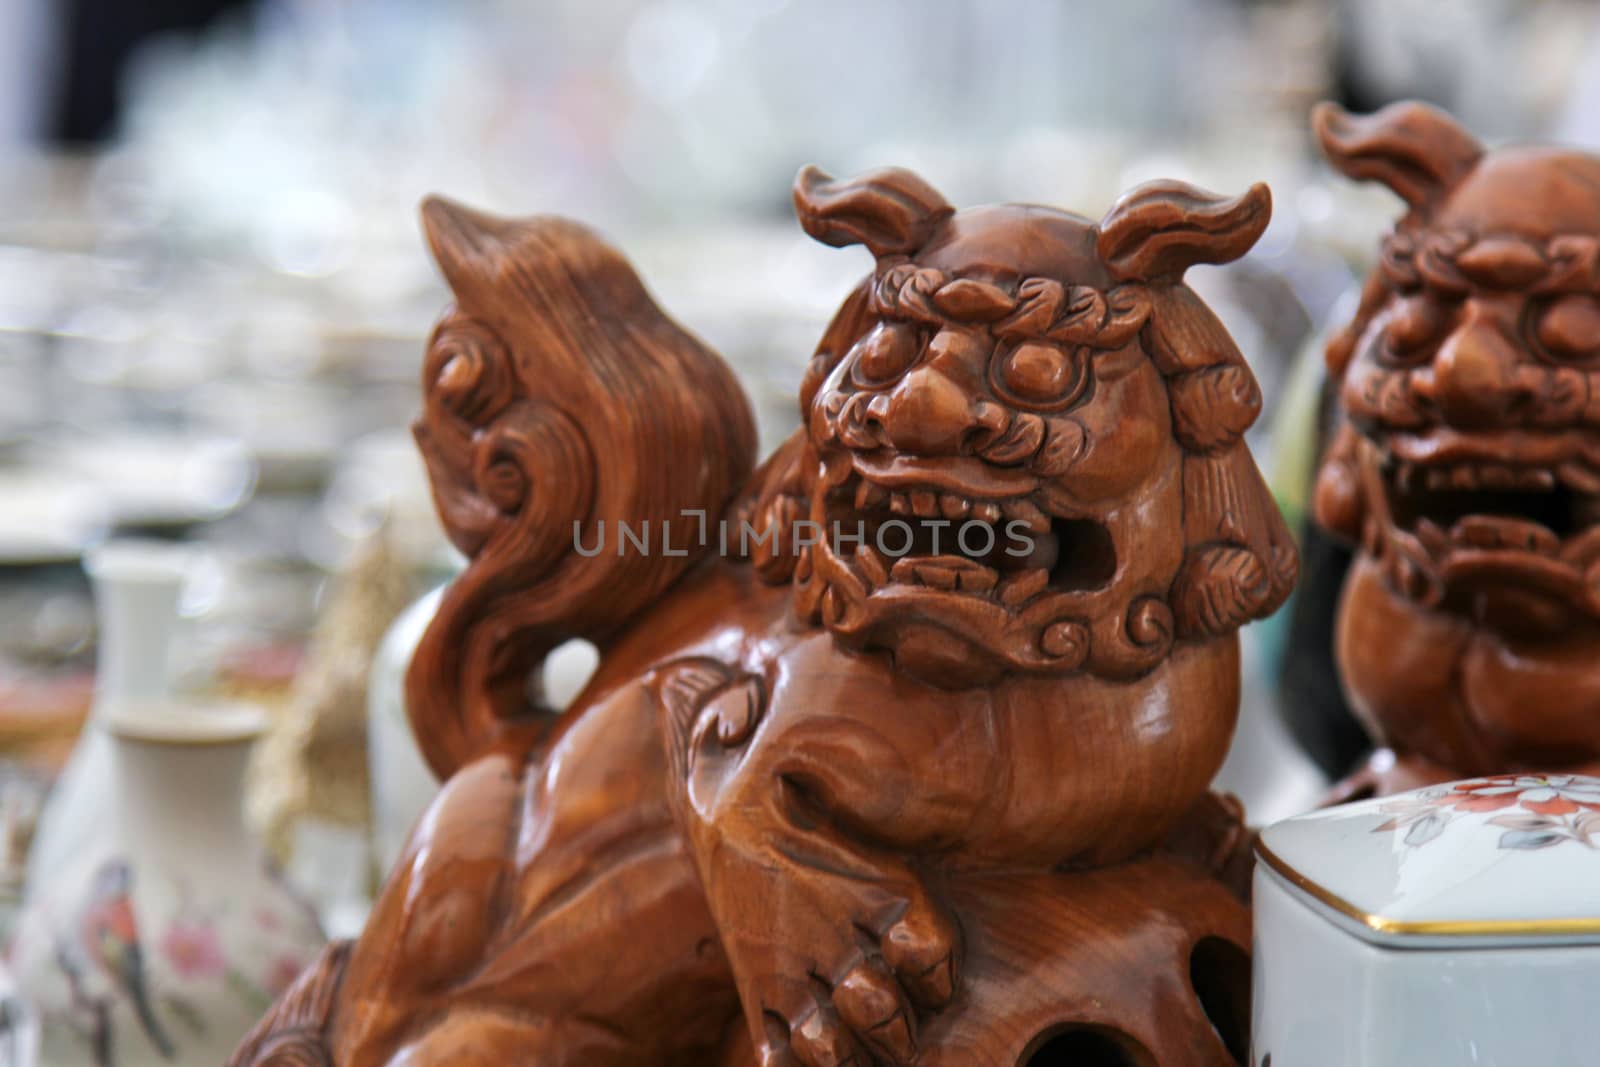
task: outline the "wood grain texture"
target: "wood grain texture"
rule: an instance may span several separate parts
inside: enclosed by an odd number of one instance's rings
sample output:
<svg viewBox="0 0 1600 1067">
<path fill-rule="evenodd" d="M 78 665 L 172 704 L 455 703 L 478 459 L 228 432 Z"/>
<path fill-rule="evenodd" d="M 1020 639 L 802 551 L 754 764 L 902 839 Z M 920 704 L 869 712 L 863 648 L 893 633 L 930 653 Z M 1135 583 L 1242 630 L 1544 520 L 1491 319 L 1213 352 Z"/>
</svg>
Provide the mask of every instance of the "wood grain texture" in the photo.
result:
<svg viewBox="0 0 1600 1067">
<path fill-rule="evenodd" d="M 895 169 L 841 182 L 808 168 L 794 187 L 801 225 L 827 244 L 865 243 L 878 262 L 828 325 L 799 389 L 805 427 L 751 474 L 747 412 L 724 367 L 650 305 L 629 267 L 586 230 L 553 219 L 511 224 L 437 202 L 425 209 L 431 240 L 459 299 L 429 348 L 419 437 L 448 530 L 471 559 L 411 668 L 412 721 L 432 763 L 449 775 L 348 956 L 337 995 L 309 1028 L 329 1064 L 747 1065 L 1096 1063 L 1208 1067 L 1242 1060 L 1248 984 L 1248 837 L 1238 806 L 1207 792 L 1233 732 L 1239 693 L 1238 625 L 1274 610 L 1295 578 L 1296 554 L 1241 438 L 1260 406 L 1254 379 L 1223 328 L 1181 280 L 1185 266 L 1236 259 L 1260 235 L 1270 206 L 1264 187 L 1229 200 L 1169 181 L 1133 191 L 1099 224 L 1053 209 L 1011 206 L 955 211 L 922 179 Z M 558 638 L 587 635 L 603 652 L 596 676 L 563 716 L 541 715 L 517 685 Z M 684 508 L 708 512 L 708 537 L 674 558 L 616 540 L 615 522 L 673 518 Z M 234 1062 L 251 1066 L 290 1015 L 279 1012 Z M 603 551 L 587 554 L 601 517 L 613 523 Z"/>
<path fill-rule="evenodd" d="M 1336 800 L 1470 776 L 1518 770 L 1593 770 L 1600 754 L 1600 463 L 1600 191 L 1600 158 L 1555 147 L 1523 146 L 1487 151 L 1445 113 L 1408 102 L 1357 118 L 1325 104 L 1315 114 L 1316 133 L 1332 164 L 1350 177 L 1383 182 L 1409 207 L 1383 243 L 1379 265 L 1365 284 L 1357 315 L 1329 344 L 1326 361 L 1339 393 L 1340 421 L 1317 479 L 1314 513 L 1326 528 L 1360 545 L 1340 606 L 1336 651 L 1351 703 L 1381 750 L 1336 791 Z"/>
<path fill-rule="evenodd" d="M 1215 880 L 1186 865 L 1153 859 L 1073 874 L 987 874 L 954 879 L 945 890 L 972 930 L 964 959 L 972 977 L 960 1003 L 930 1019 L 919 1034 L 923 1067 L 971 1067 L 993 1064 L 1125 1064 L 1134 1067 L 1187 1064 L 1221 1067 L 1242 1063 L 1248 1040 L 1250 923 L 1248 909 Z M 741 1039 L 723 1054 L 722 1067 L 754 1067 L 759 1061 Z M 1205 989 L 1206 1006 L 1196 993 L 1196 981 Z"/>
<path fill-rule="evenodd" d="M 604 640 L 696 563 L 706 546 L 684 541 L 677 556 L 660 550 L 661 530 L 676 522 L 681 538 L 695 519 L 719 515 L 754 466 L 755 432 L 748 405 L 732 374 L 718 357 L 659 310 L 625 259 L 588 229 L 553 216 L 514 221 L 491 218 L 437 197 L 421 209 L 428 240 L 458 302 L 435 328 L 423 366 L 424 412 L 414 428 L 445 530 L 471 564 L 447 591 L 407 677 L 407 707 L 423 711 L 412 723 L 422 752 L 441 779 L 491 746 L 524 751 L 551 725 L 549 711 L 528 699 L 528 677 L 551 649 L 572 638 Z M 656 552 L 615 552 L 622 521 L 655 534 Z M 579 548 L 599 544 L 609 529 L 607 549 L 588 555 Z"/>
<path fill-rule="evenodd" d="M 318 958 L 302 973 L 244 1039 L 234 1057 L 235 1062 L 257 1064 L 261 1067 L 329 1067 L 331 1062 L 326 1045 L 326 1030 L 333 1004 L 341 986 L 351 946 L 349 942 L 335 942 L 326 946 Z"/>
</svg>

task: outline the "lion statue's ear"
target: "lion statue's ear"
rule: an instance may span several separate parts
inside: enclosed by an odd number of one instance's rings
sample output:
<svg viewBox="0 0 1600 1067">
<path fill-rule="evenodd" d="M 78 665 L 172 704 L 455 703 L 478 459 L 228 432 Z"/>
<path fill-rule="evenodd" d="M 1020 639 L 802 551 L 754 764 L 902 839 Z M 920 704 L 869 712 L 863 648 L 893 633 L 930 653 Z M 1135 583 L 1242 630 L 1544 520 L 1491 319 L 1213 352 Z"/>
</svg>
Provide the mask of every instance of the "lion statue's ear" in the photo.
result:
<svg viewBox="0 0 1600 1067">
<path fill-rule="evenodd" d="M 1100 220 L 1096 248 L 1100 259 L 1118 280 L 1145 282 L 1178 279 L 1188 267 L 1201 263 L 1220 264 L 1238 259 L 1255 244 L 1271 219 L 1271 194 L 1265 185 L 1258 182 L 1238 198 L 1219 197 L 1177 180 L 1149 182 L 1126 193 Z"/>
<path fill-rule="evenodd" d="M 1445 112 L 1420 102 L 1408 101 L 1393 104 L 1369 115 L 1355 116 L 1330 102 L 1319 103 L 1312 113 L 1312 126 L 1325 156 L 1342 174 L 1357 180 L 1376 180 L 1386 185 L 1414 209 L 1430 204 L 1451 187 L 1484 155 L 1483 146 Z"/>
<path fill-rule="evenodd" d="M 823 243 L 839 248 L 862 243 L 878 258 L 894 255 L 910 255 L 927 243 L 935 227 L 955 211 L 937 190 L 911 171 L 901 168 L 879 169 L 849 180 L 836 180 L 813 165 L 800 170 L 793 187 L 793 200 L 800 224 L 809 235 Z"/>
</svg>

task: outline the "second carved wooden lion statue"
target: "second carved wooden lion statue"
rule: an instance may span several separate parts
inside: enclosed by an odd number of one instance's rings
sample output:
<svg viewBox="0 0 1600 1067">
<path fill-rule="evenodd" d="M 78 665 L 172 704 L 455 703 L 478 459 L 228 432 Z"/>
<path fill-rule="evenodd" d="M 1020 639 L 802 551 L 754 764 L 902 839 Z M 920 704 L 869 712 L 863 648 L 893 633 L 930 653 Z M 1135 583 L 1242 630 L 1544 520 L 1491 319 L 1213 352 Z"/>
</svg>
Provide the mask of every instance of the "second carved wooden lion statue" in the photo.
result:
<svg viewBox="0 0 1600 1067">
<path fill-rule="evenodd" d="M 1339 798 L 1393 793 L 1473 776 L 1521 771 L 1600 774 L 1600 372 L 1600 156 L 1552 145 L 1483 146 L 1450 116 L 1426 105 L 1406 101 L 1360 117 L 1326 104 L 1315 113 L 1315 129 L 1329 162 L 1349 177 L 1380 182 L 1401 197 L 1407 209 L 1383 243 L 1353 319 L 1331 339 L 1326 358 L 1338 401 L 1338 426 L 1320 470 L 1314 504 L 1319 522 L 1357 547 L 1338 610 L 1336 649 L 1342 681 L 1359 718 L 1380 748 L 1335 790 Z"/>
<path fill-rule="evenodd" d="M 235 1064 L 747 1065 L 1100 1063 L 1209 1065 L 1241 1062 L 1247 1037 L 1249 924 L 1240 875 L 1248 853 L 1236 806 L 1207 792 L 1233 733 L 1240 680 L 1236 628 L 1275 609 L 1293 582 L 1297 556 L 1241 438 L 1261 404 L 1255 381 L 1220 324 L 1181 279 L 1189 265 L 1233 261 L 1259 237 L 1271 210 L 1264 186 L 1225 200 L 1174 182 L 1141 186 L 1096 223 L 1055 209 L 1009 205 L 955 212 L 924 180 L 898 169 L 839 183 L 808 168 L 793 194 L 804 229 L 829 245 L 865 244 L 877 261 L 828 326 L 800 388 L 803 427 L 754 473 L 754 435 L 746 402 L 723 363 L 657 309 L 624 259 L 584 228 L 558 218 L 500 221 L 436 199 L 423 208 L 429 242 L 458 300 L 431 339 L 419 436 L 446 528 L 472 563 L 451 589 L 411 668 L 409 700 L 418 741 L 446 785 L 384 889 L 362 938 L 330 949 L 246 1040 Z M 565 714 L 541 710 L 526 681 L 549 650 L 577 636 L 601 647 L 599 672 Z"/>
</svg>

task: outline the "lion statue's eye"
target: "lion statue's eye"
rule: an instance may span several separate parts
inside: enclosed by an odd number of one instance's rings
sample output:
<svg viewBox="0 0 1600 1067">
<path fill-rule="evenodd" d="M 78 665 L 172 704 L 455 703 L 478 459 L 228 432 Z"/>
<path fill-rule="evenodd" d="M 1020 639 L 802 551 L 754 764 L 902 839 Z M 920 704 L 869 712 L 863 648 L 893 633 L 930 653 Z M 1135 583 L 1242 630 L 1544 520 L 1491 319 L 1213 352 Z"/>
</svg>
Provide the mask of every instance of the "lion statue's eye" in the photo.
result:
<svg viewBox="0 0 1600 1067">
<path fill-rule="evenodd" d="M 1420 354 L 1434 341 L 1441 337 L 1448 325 L 1449 314 L 1436 300 L 1424 293 L 1418 293 L 1399 300 L 1390 314 L 1385 329 L 1389 350 L 1396 356 L 1404 358 Z"/>
<path fill-rule="evenodd" d="M 1084 396 L 1090 381 L 1089 362 L 1083 349 L 1068 350 L 1056 345 L 1039 341 L 1026 341 L 1002 353 L 996 363 L 995 382 L 999 392 L 1014 403 L 1033 408 L 1059 408 L 1069 406 Z"/>
<path fill-rule="evenodd" d="M 895 322 L 883 322 L 876 326 L 853 347 L 850 356 L 852 363 L 852 375 L 858 385 L 868 387 L 881 386 L 895 380 L 907 371 L 915 361 L 921 347 L 917 331 L 910 324 Z"/>
<path fill-rule="evenodd" d="M 1552 357 L 1565 361 L 1585 360 L 1600 351 L 1600 301 L 1590 294 L 1571 294 L 1557 298 L 1536 311 L 1533 333 L 1538 346 Z"/>
</svg>

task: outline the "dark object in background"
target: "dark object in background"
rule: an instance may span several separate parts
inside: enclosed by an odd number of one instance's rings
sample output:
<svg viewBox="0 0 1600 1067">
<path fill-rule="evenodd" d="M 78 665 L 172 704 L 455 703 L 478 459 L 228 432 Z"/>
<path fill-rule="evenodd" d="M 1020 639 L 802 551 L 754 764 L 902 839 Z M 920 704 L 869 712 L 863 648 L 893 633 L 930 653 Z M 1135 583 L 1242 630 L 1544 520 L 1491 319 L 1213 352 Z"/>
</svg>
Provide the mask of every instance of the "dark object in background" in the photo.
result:
<svg viewBox="0 0 1600 1067">
<path fill-rule="evenodd" d="M 1346 774 L 1373 745 L 1350 711 L 1343 693 L 1333 654 L 1335 608 L 1353 555 L 1350 550 L 1313 523 L 1307 521 L 1301 537 L 1301 582 L 1291 603 L 1289 634 L 1282 663 L 1280 713 L 1293 739 L 1327 776 L 1336 779 Z"/>
<path fill-rule="evenodd" d="M 93 144 L 114 136 L 121 111 L 121 92 L 127 63 L 139 45 L 151 36 L 166 32 L 204 29 L 225 14 L 255 8 L 257 0 L 64 0 L 60 33 L 62 51 L 57 91 L 49 126 L 50 139 L 60 144 Z"/>
</svg>

